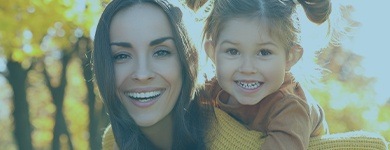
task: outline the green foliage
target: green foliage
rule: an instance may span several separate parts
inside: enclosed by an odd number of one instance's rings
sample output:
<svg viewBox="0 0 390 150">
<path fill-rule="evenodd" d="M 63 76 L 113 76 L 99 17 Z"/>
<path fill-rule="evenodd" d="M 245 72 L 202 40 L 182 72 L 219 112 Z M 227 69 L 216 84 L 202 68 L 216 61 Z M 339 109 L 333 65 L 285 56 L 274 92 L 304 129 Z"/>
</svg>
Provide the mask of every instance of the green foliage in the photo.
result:
<svg viewBox="0 0 390 150">
<path fill-rule="evenodd" d="M 313 89 L 310 91 L 313 96 L 321 105 L 324 109 L 326 117 L 331 133 L 337 133 L 351 131 L 362 130 L 379 133 L 385 137 L 388 142 L 390 139 L 390 104 L 380 104 L 377 100 L 373 99 L 376 96 L 370 83 L 371 79 L 367 78 L 365 79 L 360 76 L 359 81 L 353 81 L 345 82 L 341 81 L 336 78 L 328 78 L 324 83 L 324 87 L 320 89 Z"/>
<path fill-rule="evenodd" d="M 96 23 L 101 13 L 102 9 L 100 1 L 94 0 L 87 0 L 83 1 L 73 0 L 63 0 L 59 1 L 45 0 L 37 0 L 31 1 L 19 0 L 15 0 L 11 2 L 2 2 L 0 9 L 0 29 L 0 47 L 5 50 L 4 54 L 8 58 L 20 62 L 25 61 L 29 61 L 33 58 L 41 58 L 54 50 L 70 50 L 72 45 L 76 42 L 77 38 L 82 36 L 89 37 L 91 29 Z"/>
</svg>

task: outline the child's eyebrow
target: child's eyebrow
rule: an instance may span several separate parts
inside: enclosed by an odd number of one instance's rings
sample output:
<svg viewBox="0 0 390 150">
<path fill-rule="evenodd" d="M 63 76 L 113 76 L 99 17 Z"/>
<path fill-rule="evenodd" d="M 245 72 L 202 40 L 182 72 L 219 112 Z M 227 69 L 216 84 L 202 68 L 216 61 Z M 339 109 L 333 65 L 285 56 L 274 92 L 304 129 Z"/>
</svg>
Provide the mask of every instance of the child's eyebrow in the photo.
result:
<svg viewBox="0 0 390 150">
<path fill-rule="evenodd" d="M 256 44 L 259 46 L 271 45 L 277 47 L 278 47 L 276 43 L 271 41 L 267 41 L 265 42 L 260 42 Z M 238 42 L 236 42 L 228 40 L 224 40 L 218 45 L 229 44 L 236 45 L 240 45 L 240 43 Z"/>
<path fill-rule="evenodd" d="M 260 46 L 268 45 L 272 45 L 276 47 L 278 47 L 277 44 L 271 41 L 269 41 L 265 42 L 256 44 Z"/>
<path fill-rule="evenodd" d="M 223 40 L 219 45 L 228 44 L 237 45 L 241 44 L 239 42 L 235 42 L 228 40 Z"/>
</svg>

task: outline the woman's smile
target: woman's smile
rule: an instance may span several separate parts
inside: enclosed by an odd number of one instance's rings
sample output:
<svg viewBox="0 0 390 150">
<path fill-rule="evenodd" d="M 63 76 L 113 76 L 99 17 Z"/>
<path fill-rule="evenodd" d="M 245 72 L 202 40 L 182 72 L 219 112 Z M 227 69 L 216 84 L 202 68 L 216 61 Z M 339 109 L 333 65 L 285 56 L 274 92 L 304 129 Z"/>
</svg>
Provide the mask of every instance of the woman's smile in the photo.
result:
<svg viewBox="0 0 390 150">
<path fill-rule="evenodd" d="M 164 93 L 165 89 L 156 89 L 154 90 L 146 91 L 142 91 L 134 92 L 136 91 L 130 92 L 125 92 L 125 96 L 126 94 L 130 99 L 133 104 L 139 107 L 148 107 L 154 104 L 160 97 Z"/>
</svg>

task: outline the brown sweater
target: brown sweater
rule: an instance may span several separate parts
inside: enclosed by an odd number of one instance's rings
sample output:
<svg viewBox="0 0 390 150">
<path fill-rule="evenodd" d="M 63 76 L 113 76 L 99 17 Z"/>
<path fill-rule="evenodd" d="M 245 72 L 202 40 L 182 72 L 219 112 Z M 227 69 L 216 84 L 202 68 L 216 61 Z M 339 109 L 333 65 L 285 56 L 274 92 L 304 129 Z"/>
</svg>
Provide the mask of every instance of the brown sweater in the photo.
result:
<svg viewBox="0 0 390 150">
<path fill-rule="evenodd" d="M 309 138 L 312 137 L 328 133 L 327 125 L 322 108 L 312 99 L 306 99 L 305 95 L 299 84 L 293 81 L 293 77 L 287 73 L 284 83 L 283 83 L 279 90 L 268 96 L 255 105 L 248 105 L 232 106 L 227 104 L 229 94 L 221 89 L 216 80 L 214 79 L 206 83 L 206 90 L 209 91 L 215 103 L 215 105 L 226 112 L 249 129 L 263 132 L 267 136 L 263 145 L 262 144 L 262 149 L 279 149 L 277 150 L 286 149 L 292 150 L 299 149 L 307 149 L 309 144 Z"/>
</svg>

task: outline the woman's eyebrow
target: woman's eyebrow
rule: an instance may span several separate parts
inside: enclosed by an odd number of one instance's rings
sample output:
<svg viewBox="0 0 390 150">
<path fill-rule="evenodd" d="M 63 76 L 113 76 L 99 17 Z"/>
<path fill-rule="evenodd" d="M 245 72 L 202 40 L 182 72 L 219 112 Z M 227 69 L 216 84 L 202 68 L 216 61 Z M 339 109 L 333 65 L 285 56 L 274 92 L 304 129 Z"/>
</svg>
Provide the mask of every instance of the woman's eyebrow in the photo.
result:
<svg viewBox="0 0 390 150">
<path fill-rule="evenodd" d="M 113 46 L 113 45 L 123 47 L 129 48 L 132 48 L 132 45 L 130 43 L 126 42 L 112 42 L 108 45 Z"/>
<path fill-rule="evenodd" d="M 165 42 L 165 41 L 170 39 L 174 41 L 174 38 L 172 37 L 161 37 L 163 38 L 159 38 L 154 40 L 149 43 L 150 46 L 154 46 L 159 44 Z M 130 48 L 134 47 L 130 44 L 132 43 L 124 42 L 112 42 L 108 45 L 112 46 L 114 46 L 112 45 L 123 47 Z"/>
<path fill-rule="evenodd" d="M 161 37 L 163 38 L 159 38 L 154 40 L 149 43 L 150 46 L 154 46 L 164 42 L 165 41 L 170 39 L 171 40 L 175 41 L 173 37 Z"/>
</svg>

